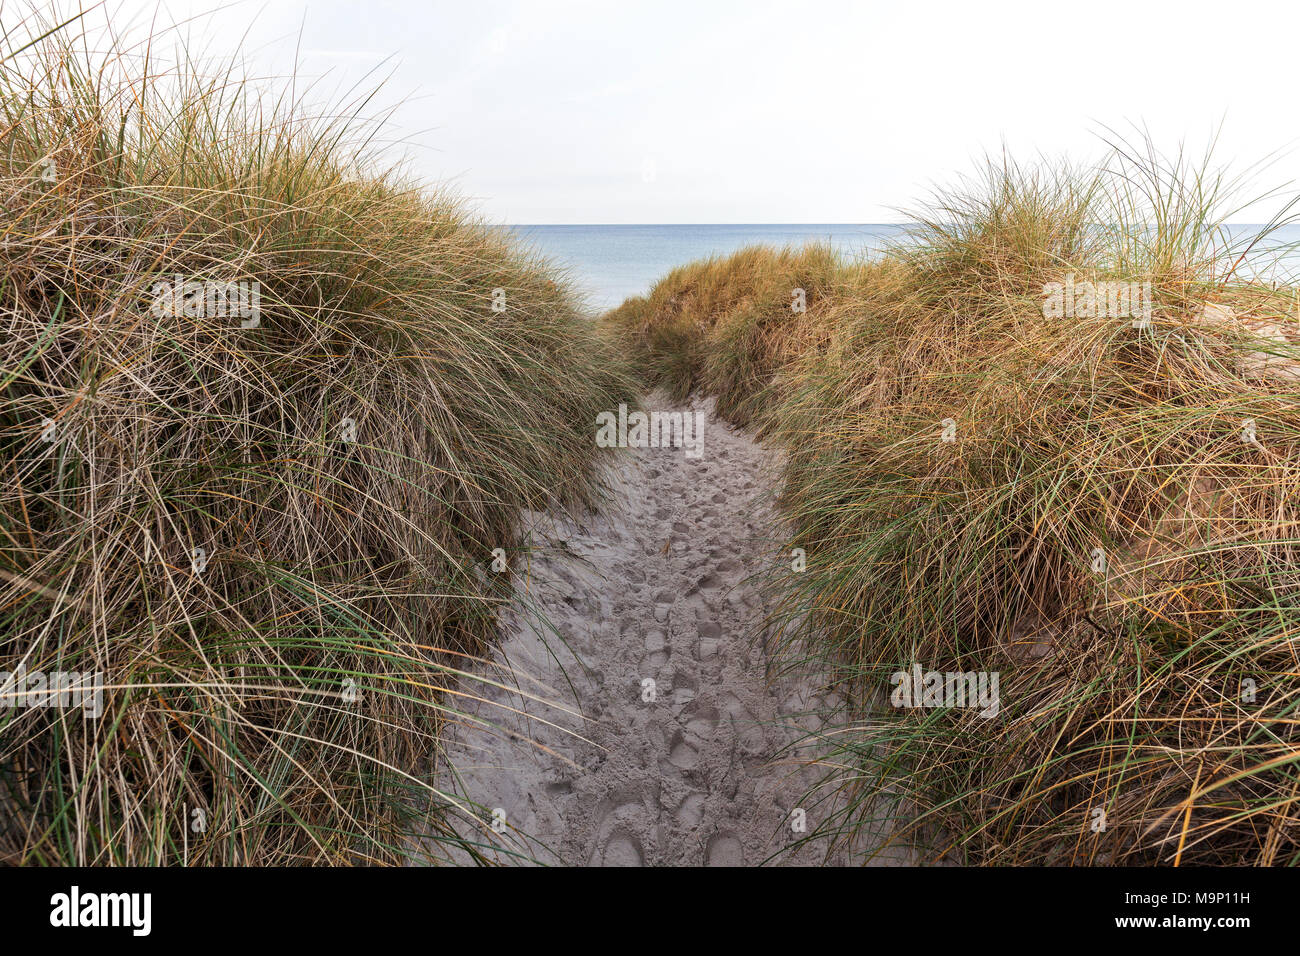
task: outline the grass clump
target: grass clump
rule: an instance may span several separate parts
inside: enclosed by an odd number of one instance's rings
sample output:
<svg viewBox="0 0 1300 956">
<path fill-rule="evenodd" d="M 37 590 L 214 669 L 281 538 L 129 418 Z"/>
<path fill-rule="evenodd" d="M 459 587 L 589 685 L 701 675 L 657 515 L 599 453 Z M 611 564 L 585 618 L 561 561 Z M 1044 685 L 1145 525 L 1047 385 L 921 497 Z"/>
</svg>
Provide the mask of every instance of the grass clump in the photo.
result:
<svg viewBox="0 0 1300 956">
<path fill-rule="evenodd" d="M 718 257 L 679 267 L 657 283 L 648 296 L 630 299 L 605 317 L 605 325 L 619 334 L 637 360 L 645 384 L 680 400 L 697 388 L 716 395 L 720 412 L 738 423 L 749 423 L 763 402 L 763 394 L 777 370 L 818 342 L 827 310 L 835 301 L 831 291 L 844 266 L 838 254 L 826 244 L 811 244 L 803 248 L 772 249 L 755 245 L 727 257 Z"/>
<path fill-rule="evenodd" d="M 643 342 L 652 377 L 712 392 L 737 421 L 753 421 L 788 451 L 783 500 L 808 567 L 791 575 L 776 623 L 788 648 L 811 641 L 853 701 L 848 723 L 827 732 L 828 764 L 847 769 L 848 810 L 823 826 L 850 838 L 879 812 L 874 790 L 885 785 L 901 796 L 916 826 L 944 834 L 930 855 L 966 862 L 1032 864 L 1295 864 L 1300 858 L 1296 648 L 1300 635 L 1300 365 L 1293 288 L 1260 279 L 1273 224 L 1246 237 L 1226 229 L 1234 185 L 1200 163 L 1119 145 L 1098 173 L 992 162 L 984 178 L 938 196 L 905 243 L 874 263 L 833 265 L 805 321 L 774 320 L 789 293 L 752 277 L 759 251 L 679 269 L 608 320 Z M 891 675 L 918 663 L 927 671 L 999 673 L 1001 709 L 991 720 L 971 708 L 890 708 Z M 1084 281 L 1133 289 L 1130 310 L 1079 306 L 1061 315 L 1051 290 Z M 692 332 L 690 377 L 654 352 L 660 325 Z M 1120 305 L 1119 287 L 1098 287 Z"/>
<path fill-rule="evenodd" d="M 452 686 L 493 637 L 496 610 L 509 595 L 509 574 L 491 574 L 494 548 L 516 559 L 520 510 L 593 501 L 594 416 L 630 395 L 616 355 L 594 336 L 576 297 L 548 264 L 479 222 L 454 199 L 375 168 L 370 129 L 352 108 L 315 113 L 303 102 L 189 65 L 160 70 L 154 44 L 98 53 L 76 24 L 58 29 L 34 16 L 6 36 L 0 75 L 0 459 L 0 671 L 100 673 L 106 686 L 100 718 L 57 707 L 0 708 L 0 860 L 32 864 L 268 864 L 390 862 L 438 853 L 446 802 L 433 789 L 440 727 L 458 714 Z M 232 283 L 257 296 L 256 315 L 192 294 L 168 308 L 167 288 L 226 289 Z"/>
</svg>

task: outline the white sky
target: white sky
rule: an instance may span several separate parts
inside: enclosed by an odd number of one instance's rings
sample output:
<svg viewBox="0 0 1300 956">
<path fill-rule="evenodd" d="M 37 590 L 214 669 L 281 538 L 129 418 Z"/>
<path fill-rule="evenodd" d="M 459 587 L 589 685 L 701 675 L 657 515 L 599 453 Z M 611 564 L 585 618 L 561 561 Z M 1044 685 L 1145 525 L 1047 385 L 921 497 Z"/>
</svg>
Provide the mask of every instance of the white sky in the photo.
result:
<svg viewBox="0 0 1300 956">
<path fill-rule="evenodd" d="M 327 88 L 348 87 L 376 67 L 388 78 L 383 102 L 399 101 L 394 149 L 429 179 L 451 181 L 495 221 L 531 223 L 754 222 L 884 222 L 904 219 L 894 208 L 914 206 L 935 183 L 948 183 L 1005 142 L 1017 157 L 1068 155 L 1081 162 L 1098 156 L 1102 128 L 1146 124 L 1164 149 L 1176 149 L 1181 138 L 1200 150 L 1210 132 L 1223 120 L 1218 158 L 1239 166 L 1284 153 L 1258 180 L 1261 190 L 1300 180 L 1294 64 L 1300 9 L 1296 4 L 1081 2 L 1067 6 L 1038 2 L 851 3 L 828 0 L 599 2 L 238 0 L 189 26 L 196 40 L 214 53 L 241 52 L 256 73 L 287 73 L 300 44 L 300 75 L 324 77 Z M 109 0 L 115 29 L 143 22 L 161 5 L 164 20 L 214 10 L 220 0 Z"/>
</svg>

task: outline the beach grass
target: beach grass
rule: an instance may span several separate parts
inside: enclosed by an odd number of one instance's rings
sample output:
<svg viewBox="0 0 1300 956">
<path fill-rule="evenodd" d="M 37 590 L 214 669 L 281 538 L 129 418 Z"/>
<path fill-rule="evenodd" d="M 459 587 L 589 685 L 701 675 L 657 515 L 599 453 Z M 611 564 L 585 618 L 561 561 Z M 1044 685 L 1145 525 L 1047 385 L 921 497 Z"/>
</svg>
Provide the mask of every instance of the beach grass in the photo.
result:
<svg viewBox="0 0 1300 956">
<path fill-rule="evenodd" d="M 38 704 L 11 681 L 0 714 L 0 861 L 21 864 L 357 864 L 441 859 L 449 845 L 474 855 L 473 828 L 450 826 L 447 813 L 479 814 L 436 790 L 442 727 L 460 718 L 515 575 L 522 568 L 520 515 L 527 509 L 588 506 L 599 496 L 591 422 L 632 394 L 617 352 L 594 333 L 575 293 L 552 265 L 483 223 L 457 198 L 384 165 L 366 99 L 313 107 L 292 81 L 254 87 L 233 67 L 213 72 L 166 32 L 134 46 L 34 14 L 7 31 L 0 66 L 0 511 L 0 672 L 98 674 L 103 713 Z"/>
<path fill-rule="evenodd" d="M 782 503 L 796 531 L 773 561 L 785 568 L 780 608 L 769 622 L 789 667 L 815 659 L 852 703 L 821 735 L 827 785 L 845 799 L 818 829 L 846 840 L 876 830 L 882 813 L 905 815 L 897 840 L 925 840 L 927 859 L 979 864 L 1290 865 L 1300 860 L 1300 741 L 1293 712 L 1300 697 L 1300 359 L 1295 286 L 1267 273 L 1273 230 L 1290 219 L 1291 206 L 1248 235 L 1225 227 L 1241 207 L 1243 184 L 1217 172 L 1209 157 L 1163 156 L 1149 141 L 1114 139 L 1107 159 L 1093 170 L 992 159 L 977 177 L 932 197 L 905 241 L 872 261 L 850 261 L 826 248 L 758 249 L 683 266 L 605 317 L 637 358 L 647 385 L 716 395 L 719 410 L 785 449 Z M 993 717 L 964 706 L 893 706 L 895 677 L 917 665 L 925 672 L 998 675 L 1001 704 Z M 795 547 L 807 555 L 801 568 L 787 557 Z"/>
</svg>

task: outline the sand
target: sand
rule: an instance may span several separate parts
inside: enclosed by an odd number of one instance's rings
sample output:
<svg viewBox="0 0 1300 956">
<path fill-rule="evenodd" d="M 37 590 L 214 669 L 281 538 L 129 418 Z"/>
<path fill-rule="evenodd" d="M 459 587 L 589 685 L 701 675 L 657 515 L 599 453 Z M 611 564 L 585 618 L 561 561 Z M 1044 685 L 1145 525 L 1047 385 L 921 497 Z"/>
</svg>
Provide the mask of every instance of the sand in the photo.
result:
<svg viewBox="0 0 1300 956">
<path fill-rule="evenodd" d="M 820 713 L 834 714 L 840 703 L 816 672 L 771 681 L 763 623 L 774 601 L 762 579 L 779 559 L 784 530 L 772 504 L 779 456 L 714 417 L 711 399 L 678 404 L 652 397 L 647 408 L 705 412 L 704 454 L 692 459 L 680 447 L 620 450 L 610 476 L 611 503 L 580 522 L 563 515 L 530 515 L 532 548 L 496 659 L 482 674 L 502 686 L 464 685 L 480 699 L 466 709 L 468 719 L 447 729 L 447 756 L 457 775 L 443 774 L 442 785 L 480 808 L 459 827 L 468 836 L 474 830 L 491 860 L 575 865 L 678 865 L 841 864 L 859 862 L 869 848 L 830 847 L 827 838 L 808 839 L 819 823 L 817 795 L 805 797 L 827 771 L 811 765 Z M 872 863 L 904 862 L 902 855 L 890 851 Z"/>
</svg>

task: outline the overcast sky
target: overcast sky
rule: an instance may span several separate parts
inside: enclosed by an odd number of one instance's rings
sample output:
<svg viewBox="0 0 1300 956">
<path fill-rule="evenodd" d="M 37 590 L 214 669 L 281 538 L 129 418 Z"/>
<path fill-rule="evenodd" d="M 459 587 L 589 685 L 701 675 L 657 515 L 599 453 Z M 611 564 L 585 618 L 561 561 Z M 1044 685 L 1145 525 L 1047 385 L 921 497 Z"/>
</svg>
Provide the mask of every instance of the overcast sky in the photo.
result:
<svg viewBox="0 0 1300 956">
<path fill-rule="evenodd" d="M 241 0 L 199 19 L 188 28 L 213 53 L 240 51 L 257 73 L 287 73 L 299 48 L 300 74 L 325 77 L 326 88 L 346 88 L 373 70 L 388 78 L 384 102 L 401 100 L 394 135 L 418 172 L 454 184 L 496 221 L 531 223 L 753 222 L 894 222 L 936 183 L 950 182 L 986 151 L 1096 158 L 1101 130 L 1145 124 L 1167 150 L 1184 140 L 1200 148 L 1221 120 L 1220 160 L 1242 166 L 1279 151 L 1285 154 L 1258 180 L 1263 188 L 1300 180 L 1294 76 L 1297 6 L 1253 9 L 1246 3 L 1030 2 L 710 2 L 564 2 Z M 117 29 L 147 20 L 158 4 L 129 0 L 109 3 Z M 163 0 L 163 18 L 185 19 L 217 7 L 217 1 Z"/>
</svg>

